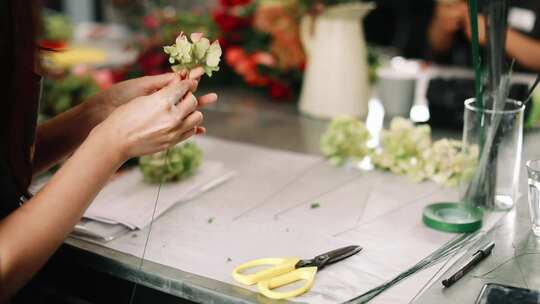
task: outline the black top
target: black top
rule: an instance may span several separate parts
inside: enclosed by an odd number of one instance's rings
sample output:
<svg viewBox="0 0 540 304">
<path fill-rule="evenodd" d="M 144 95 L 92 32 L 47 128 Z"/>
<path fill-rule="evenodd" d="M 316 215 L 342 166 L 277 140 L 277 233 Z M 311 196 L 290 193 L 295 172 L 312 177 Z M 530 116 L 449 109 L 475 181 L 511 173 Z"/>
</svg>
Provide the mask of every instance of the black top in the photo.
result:
<svg viewBox="0 0 540 304">
<path fill-rule="evenodd" d="M 508 0 L 508 27 L 525 35 L 533 39 L 540 41 L 540 1 L 536 0 Z M 447 53 L 441 54 L 432 53 L 429 57 L 436 62 L 444 64 L 464 66 L 472 66 L 472 59 L 470 43 L 464 32 L 461 31 L 456 34 L 452 48 Z M 522 71 L 527 71 L 527 68 L 520 66 L 516 61 L 515 70 Z"/>
<path fill-rule="evenodd" d="M 7 160 L 0 153 L 0 219 L 5 217 L 19 207 L 25 200 L 30 198 L 27 189 L 19 189 L 21 188 L 18 184 L 9 165 Z M 37 100 L 41 100 L 42 91 L 43 85 L 41 77 L 37 77 L 35 81 L 38 91 L 36 96 Z M 0 139 L 0 151 L 7 151 L 3 145 L 7 145 L 8 143 Z M 36 116 L 30 120 L 35 124 L 37 120 L 37 109 L 34 113 L 29 113 Z"/>
<path fill-rule="evenodd" d="M 19 190 L 11 173 L 4 159 L 0 157 L 0 218 L 3 218 L 16 209 L 19 205 L 20 200 L 19 199 L 21 195 Z"/>
</svg>

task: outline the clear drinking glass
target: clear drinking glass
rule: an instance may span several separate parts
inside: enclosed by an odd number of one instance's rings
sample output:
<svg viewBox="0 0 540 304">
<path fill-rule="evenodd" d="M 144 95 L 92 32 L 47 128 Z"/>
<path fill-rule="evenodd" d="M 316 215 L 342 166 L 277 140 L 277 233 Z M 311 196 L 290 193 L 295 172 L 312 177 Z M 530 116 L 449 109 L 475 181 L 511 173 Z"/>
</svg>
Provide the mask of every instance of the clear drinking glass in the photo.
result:
<svg viewBox="0 0 540 304">
<path fill-rule="evenodd" d="M 529 197 L 529 201 L 530 213 L 532 224 L 532 230 L 536 236 L 540 236 L 540 160 L 531 160 L 526 163 L 528 174 Z"/>
<path fill-rule="evenodd" d="M 464 125 L 463 134 L 463 153 L 476 153 L 478 160 L 477 164 L 462 185 L 462 201 L 469 204 L 491 210 L 508 210 L 514 206 L 519 185 L 519 173 L 521 162 L 523 130 L 524 104 L 519 101 L 508 99 L 503 110 L 482 109 L 478 107 L 476 99 L 472 98 L 465 101 Z"/>
</svg>

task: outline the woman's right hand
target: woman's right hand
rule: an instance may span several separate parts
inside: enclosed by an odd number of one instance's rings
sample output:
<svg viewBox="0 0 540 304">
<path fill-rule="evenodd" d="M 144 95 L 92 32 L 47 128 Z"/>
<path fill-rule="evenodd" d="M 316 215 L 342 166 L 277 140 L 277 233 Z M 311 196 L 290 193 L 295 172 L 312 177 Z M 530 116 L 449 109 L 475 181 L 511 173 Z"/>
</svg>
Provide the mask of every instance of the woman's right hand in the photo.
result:
<svg viewBox="0 0 540 304">
<path fill-rule="evenodd" d="M 432 26 L 437 26 L 439 30 L 445 33 L 453 33 L 457 31 L 462 28 L 463 24 L 468 13 L 468 8 L 466 2 L 445 3 L 438 2 L 436 5 L 433 19 Z"/>
<path fill-rule="evenodd" d="M 204 128 L 200 127 L 203 121 L 203 114 L 197 110 L 199 105 L 192 93 L 196 88 L 197 84 L 196 80 L 181 80 L 177 78 L 161 89 L 150 95 L 138 97 L 114 110 L 111 115 L 91 132 L 106 140 L 107 145 L 113 149 L 112 153 L 118 153 L 123 161 L 130 158 L 150 154 L 164 150 L 198 133 L 204 132 Z M 212 100 L 205 100 L 206 104 L 216 101 L 217 97 Z"/>
</svg>

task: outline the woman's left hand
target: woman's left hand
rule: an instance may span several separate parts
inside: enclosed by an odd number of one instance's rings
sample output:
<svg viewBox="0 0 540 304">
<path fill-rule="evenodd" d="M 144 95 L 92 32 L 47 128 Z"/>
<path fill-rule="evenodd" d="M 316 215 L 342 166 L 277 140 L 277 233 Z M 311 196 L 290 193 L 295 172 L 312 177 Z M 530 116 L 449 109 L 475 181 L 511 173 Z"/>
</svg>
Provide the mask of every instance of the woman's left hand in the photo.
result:
<svg viewBox="0 0 540 304">
<path fill-rule="evenodd" d="M 484 16 L 480 14 L 478 16 L 478 35 L 479 45 L 484 46 L 486 42 L 486 38 L 485 23 L 486 21 Z M 470 19 L 468 13 L 467 16 L 465 24 L 465 32 L 469 40 L 472 41 L 472 27 Z"/>
<path fill-rule="evenodd" d="M 173 73 L 168 73 L 159 75 L 142 77 L 121 82 L 112 86 L 112 87 L 93 96 L 88 101 L 91 105 L 92 112 L 95 114 L 98 123 L 102 121 L 106 118 L 118 107 L 138 97 L 149 95 L 161 89 L 177 78 L 179 74 Z M 180 76 L 183 78 L 188 78 L 196 80 L 197 85 L 204 72 L 203 68 L 196 68 L 191 71 L 188 76 L 185 72 Z M 208 94 L 198 98 L 199 105 L 203 106 L 210 103 L 216 99 L 215 94 Z"/>
</svg>

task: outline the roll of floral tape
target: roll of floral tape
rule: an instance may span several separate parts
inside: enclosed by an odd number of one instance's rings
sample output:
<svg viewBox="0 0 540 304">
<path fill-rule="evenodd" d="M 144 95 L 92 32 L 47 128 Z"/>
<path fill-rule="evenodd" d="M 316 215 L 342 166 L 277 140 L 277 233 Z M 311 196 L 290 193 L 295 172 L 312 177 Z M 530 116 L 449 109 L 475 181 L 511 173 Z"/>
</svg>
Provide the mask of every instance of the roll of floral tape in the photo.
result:
<svg viewBox="0 0 540 304">
<path fill-rule="evenodd" d="M 482 225 L 483 213 L 482 209 L 462 203 L 446 202 L 437 203 L 431 204 L 425 207 L 423 213 L 423 221 L 426 226 L 440 231 L 456 233 L 462 233 L 473 232 L 481 228 Z"/>
</svg>

